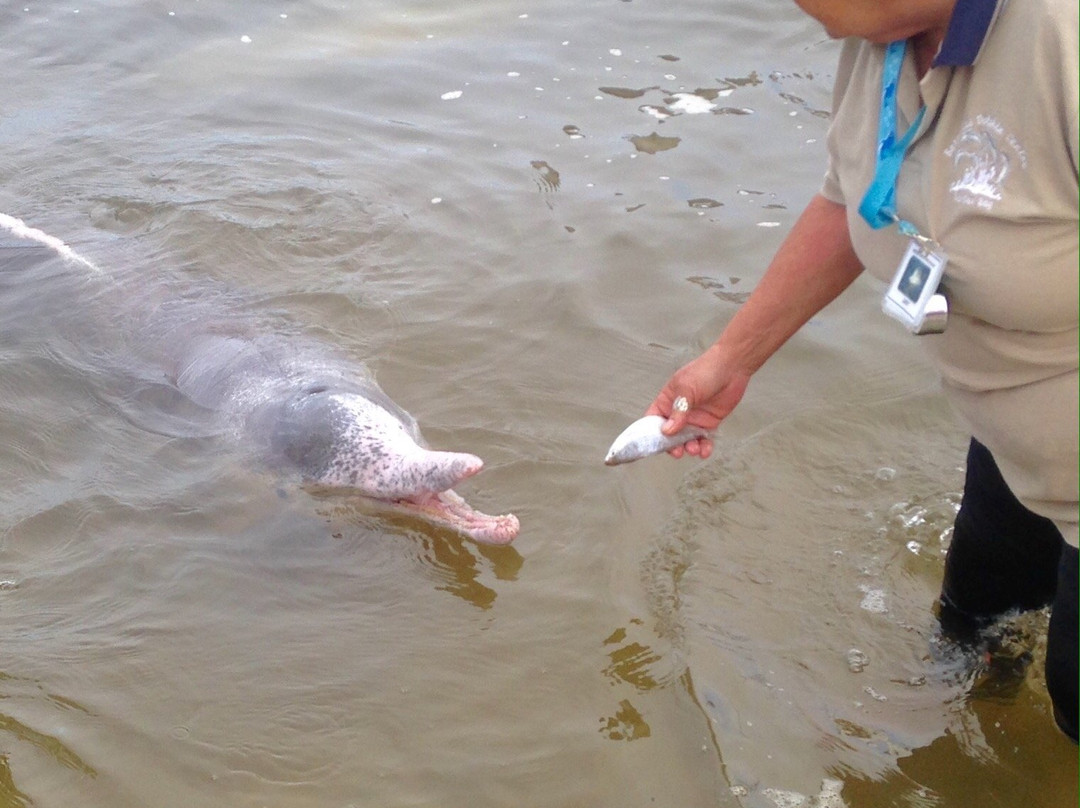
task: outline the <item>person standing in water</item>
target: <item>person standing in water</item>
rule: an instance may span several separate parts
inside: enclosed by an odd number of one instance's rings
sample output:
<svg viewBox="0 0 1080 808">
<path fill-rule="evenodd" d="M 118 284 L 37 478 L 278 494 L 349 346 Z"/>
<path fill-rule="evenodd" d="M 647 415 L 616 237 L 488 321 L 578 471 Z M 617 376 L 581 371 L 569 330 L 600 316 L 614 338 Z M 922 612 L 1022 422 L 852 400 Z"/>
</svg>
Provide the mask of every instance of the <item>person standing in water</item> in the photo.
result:
<svg viewBox="0 0 1080 808">
<path fill-rule="evenodd" d="M 795 0 L 834 37 L 844 39 L 835 82 L 825 181 L 778 250 L 753 293 L 710 347 L 671 376 L 646 412 L 667 418 L 662 431 L 672 435 L 690 424 L 712 431 L 739 403 L 752 376 L 798 329 L 852 283 L 865 269 L 888 285 L 882 308 L 914 334 L 912 350 L 926 349 L 940 374 L 944 391 L 971 437 L 963 496 L 948 553 L 939 607 L 942 624 L 949 631 L 977 628 L 1006 611 L 1052 605 L 1045 674 L 1057 725 L 1077 741 L 1078 421 L 1078 81 L 1080 62 L 1075 1 L 1066 0 Z M 671 455 L 709 457 L 713 442 L 701 436 L 669 450 Z"/>
</svg>

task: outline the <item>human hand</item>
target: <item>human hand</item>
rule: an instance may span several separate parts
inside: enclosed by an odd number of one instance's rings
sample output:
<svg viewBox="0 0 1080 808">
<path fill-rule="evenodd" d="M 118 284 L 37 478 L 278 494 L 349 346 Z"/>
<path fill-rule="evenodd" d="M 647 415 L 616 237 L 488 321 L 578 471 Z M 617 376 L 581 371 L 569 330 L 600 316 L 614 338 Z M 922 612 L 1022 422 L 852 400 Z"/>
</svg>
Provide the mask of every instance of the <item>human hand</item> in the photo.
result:
<svg viewBox="0 0 1080 808">
<path fill-rule="evenodd" d="M 714 346 L 678 370 L 669 380 L 646 411 L 646 415 L 659 415 L 667 419 L 661 429 L 664 434 L 673 435 L 688 425 L 698 426 L 711 431 L 732 411 L 742 398 L 750 378 L 749 374 L 731 369 L 718 354 Z M 713 441 L 701 436 L 669 450 L 670 455 L 678 459 L 685 453 L 705 459 L 712 453 Z M 686 409 L 674 406 L 680 398 Z"/>
</svg>

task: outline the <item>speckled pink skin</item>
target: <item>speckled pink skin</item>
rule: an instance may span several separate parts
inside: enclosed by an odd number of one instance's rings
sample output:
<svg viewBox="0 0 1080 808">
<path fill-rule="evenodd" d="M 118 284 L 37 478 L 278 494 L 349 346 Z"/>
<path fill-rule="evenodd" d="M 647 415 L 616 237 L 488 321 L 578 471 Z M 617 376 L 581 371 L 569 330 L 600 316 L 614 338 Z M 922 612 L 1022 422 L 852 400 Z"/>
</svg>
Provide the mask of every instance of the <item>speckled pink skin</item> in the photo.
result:
<svg viewBox="0 0 1080 808">
<path fill-rule="evenodd" d="M 384 501 L 432 522 L 448 527 L 478 542 L 498 545 L 511 543 L 520 530 L 519 520 L 511 514 L 493 516 L 473 510 L 451 487 L 483 469 L 482 459 L 470 454 L 430 450 L 422 445 L 414 421 L 383 396 L 316 389 L 293 398 L 278 414 L 276 449 L 301 468 L 307 478 L 324 486 L 352 489 L 370 498 Z"/>
</svg>

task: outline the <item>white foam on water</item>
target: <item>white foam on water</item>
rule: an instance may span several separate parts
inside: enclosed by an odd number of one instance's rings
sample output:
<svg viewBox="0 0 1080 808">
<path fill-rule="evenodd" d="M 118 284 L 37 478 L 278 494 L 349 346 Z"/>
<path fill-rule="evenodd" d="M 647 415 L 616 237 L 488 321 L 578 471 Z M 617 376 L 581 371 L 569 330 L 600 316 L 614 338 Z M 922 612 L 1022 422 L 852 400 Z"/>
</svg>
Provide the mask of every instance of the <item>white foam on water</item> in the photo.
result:
<svg viewBox="0 0 1080 808">
<path fill-rule="evenodd" d="M 713 110 L 715 105 L 707 99 L 694 93 L 675 93 L 673 96 L 675 100 L 669 105 L 672 110 L 688 114 L 700 114 L 709 112 Z"/>
<path fill-rule="evenodd" d="M 51 248 L 67 260 L 81 265 L 97 273 L 102 272 L 95 264 L 78 254 L 61 240 L 38 229 L 30 227 L 21 220 L 0 212 L 0 226 L 6 229 L 17 237 L 33 240 Z"/>
<path fill-rule="evenodd" d="M 859 588 L 864 595 L 860 603 L 860 608 L 871 613 L 882 614 L 888 611 L 886 594 L 885 590 L 872 588 L 866 585 L 860 585 Z"/>
<path fill-rule="evenodd" d="M 766 788 L 761 792 L 779 808 L 846 808 L 846 804 L 841 795 L 843 785 L 842 781 L 830 778 L 823 780 L 819 794 L 815 795 L 807 795 L 797 792 L 772 788 Z"/>
</svg>

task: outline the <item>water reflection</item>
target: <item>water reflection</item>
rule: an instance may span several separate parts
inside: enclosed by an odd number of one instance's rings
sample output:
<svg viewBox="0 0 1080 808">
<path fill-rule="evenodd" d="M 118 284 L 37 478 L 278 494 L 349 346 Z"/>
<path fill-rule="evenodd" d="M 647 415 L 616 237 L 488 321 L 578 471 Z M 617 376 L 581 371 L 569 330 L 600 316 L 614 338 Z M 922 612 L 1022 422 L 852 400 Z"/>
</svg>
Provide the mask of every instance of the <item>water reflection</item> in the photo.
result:
<svg viewBox="0 0 1080 808">
<path fill-rule="evenodd" d="M 540 191 L 545 193 L 558 191 L 560 184 L 560 176 L 558 171 L 551 166 L 546 161 L 538 160 L 532 160 L 531 167 L 537 172 L 535 180 Z"/>
<path fill-rule="evenodd" d="M 751 115 L 755 110 L 742 106 L 719 106 L 719 100 L 727 98 L 743 87 L 754 87 L 764 82 L 753 71 L 749 76 L 723 79 L 717 87 L 700 87 L 690 90 L 683 88 L 676 90 L 666 89 L 660 85 L 640 87 L 600 86 L 598 92 L 624 100 L 638 100 L 655 93 L 661 96 L 661 103 L 647 103 L 637 106 L 638 110 L 662 123 L 671 118 L 683 115 L 698 115 L 710 113 L 714 115 Z M 769 78 L 777 94 L 785 101 L 796 104 L 817 117 L 828 117 L 829 111 L 811 107 L 806 100 L 783 89 L 784 82 L 788 77 L 775 72 Z M 673 81 L 675 76 L 665 75 L 665 80 Z M 795 73 L 792 78 L 803 78 Z"/>
<path fill-rule="evenodd" d="M 601 733 L 610 740 L 624 741 L 633 741 L 650 737 L 651 729 L 640 713 L 629 700 L 625 699 L 619 702 L 618 708 L 613 716 L 601 719 Z"/>
<path fill-rule="evenodd" d="M 481 554 L 476 551 L 477 546 L 458 537 L 426 528 L 427 535 L 422 544 L 420 558 L 441 574 L 445 582 L 436 589 L 448 592 L 479 608 L 486 609 L 493 605 L 497 596 L 496 591 L 479 580 L 483 572 Z M 492 573 L 503 579 L 513 579 L 523 563 L 521 555 L 510 546 L 500 548 L 491 548 L 483 557 L 490 564 Z M 504 552 L 491 552 L 497 549 Z"/>
<path fill-rule="evenodd" d="M 657 688 L 658 684 L 648 667 L 662 660 L 661 656 L 648 646 L 634 640 L 628 640 L 626 628 L 619 628 L 604 640 L 604 646 L 617 646 L 607 653 L 612 663 L 604 669 L 605 676 L 617 682 L 626 682 L 642 693 Z M 634 619 L 631 623 L 642 625 L 642 620 Z"/>
<path fill-rule="evenodd" d="M 37 731 L 9 715 L 0 714 L 0 732 L 10 734 L 20 741 L 26 742 L 44 752 L 58 763 L 68 768 L 73 769 L 90 776 L 95 776 L 96 772 L 69 749 L 58 738 Z"/>
<path fill-rule="evenodd" d="M 648 92 L 652 90 L 659 90 L 660 86 L 653 86 L 639 89 L 629 88 L 603 86 L 597 89 L 601 92 L 618 98 L 627 99 L 635 99 L 640 98 Z"/>
<path fill-rule="evenodd" d="M 27 702 L 33 705 L 41 704 L 43 699 L 46 705 L 88 714 L 87 710 L 72 700 L 60 696 L 41 693 L 40 685 L 28 679 L 13 676 L 0 671 L 0 702 L 11 700 L 12 708 L 0 713 L 0 808 L 27 808 L 34 804 L 33 800 L 16 785 L 10 762 L 11 753 L 16 752 L 22 754 L 24 750 L 41 753 L 51 762 L 86 777 L 97 777 L 97 772 L 59 738 L 33 728 L 22 719 L 15 716 L 17 706 Z"/>
<path fill-rule="evenodd" d="M 734 288 L 741 284 L 742 279 L 735 276 L 729 276 L 725 279 L 706 276 L 693 276 L 687 278 L 688 281 L 710 291 L 721 300 L 738 305 L 743 303 L 749 298 L 750 290 L 744 288 L 740 289 Z"/>
<path fill-rule="evenodd" d="M 1062 735 L 1048 734 L 1044 723 L 1050 719 L 1040 710 L 1030 710 L 1031 696 L 1021 694 L 1017 700 L 971 699 L 956 714 L 951 730 L 898 759 L 895 767 L 875 777 L 847 767 L 836 768 L 835 774 L 844 780 L 843 795 L 849 808 L 877 808 L 884 805 L 902 805 L 917 808 L 935 808 L 976 804 L 975 795 L 994 795 L 996 805 L 1038 808 L 1061 808 L 1078 805 L 1075 746 Z M 1017 740 L 1027 737 L 1040 739 L 1038 753 Z"/>
<path fill-rule="evenodd" d="M 649 646 L 628 638 L 628 630 L 621 626 L 604 640 L 604 646 L 615 646 L 607 652 L 610 662 L 603 670 L 603 674 L 615 684 L 625 683 L 641 694 L 657 689 L 660 685 L 650 669 L 663 658 Z M 620 700 L 613 715 L 601 717 L 601 734 L 610 740 L 623 741 L 633 741 L 648 737 L 652 734 L 650 726 L 641 713 L 628 698 Z M 628 622 L 635 627 L 641 627 L 645 623 L 636 617 Z"/>
<path fill-rule="evenodd" d="M 658 133 L 654 132 L 649 135 L 641 136 L 637 135 L 633 135 L 628 138 L 634 145 L 637 151 L 652 154 L 676 148 L 681 141 L 680 137 L 670 137 L 660 136 Z"/>
<path fill-rule="evenodd" d="M 386 533 L 389 541 L 410 542 L 410 555 L 434 575 L 436 589 L 447 592 L 480 609 L 491 609 L 497 597 L 497 591 L 483 582 L 483 578 L 491 576 L 498 580 L 515 581 L 525 560 L 513 546 L 498 546 L 480 545 L 459 536 L 452 531 L 425 522 L 377 502 L 350 497 L 348 501 L 321 507 L 320 511 L 331 522 L 334 538 L 346 540 L 360 528 L 365 532 Z M 333 494 L 322 494 L 327 499 Z"/>
<path fill-rule="evenodd" d="M 16 788 L 8 760 L 8 756 L 0 753 L 0 808 L 26 808 L 29 804 L 29 798 Z"/>
</svg>

